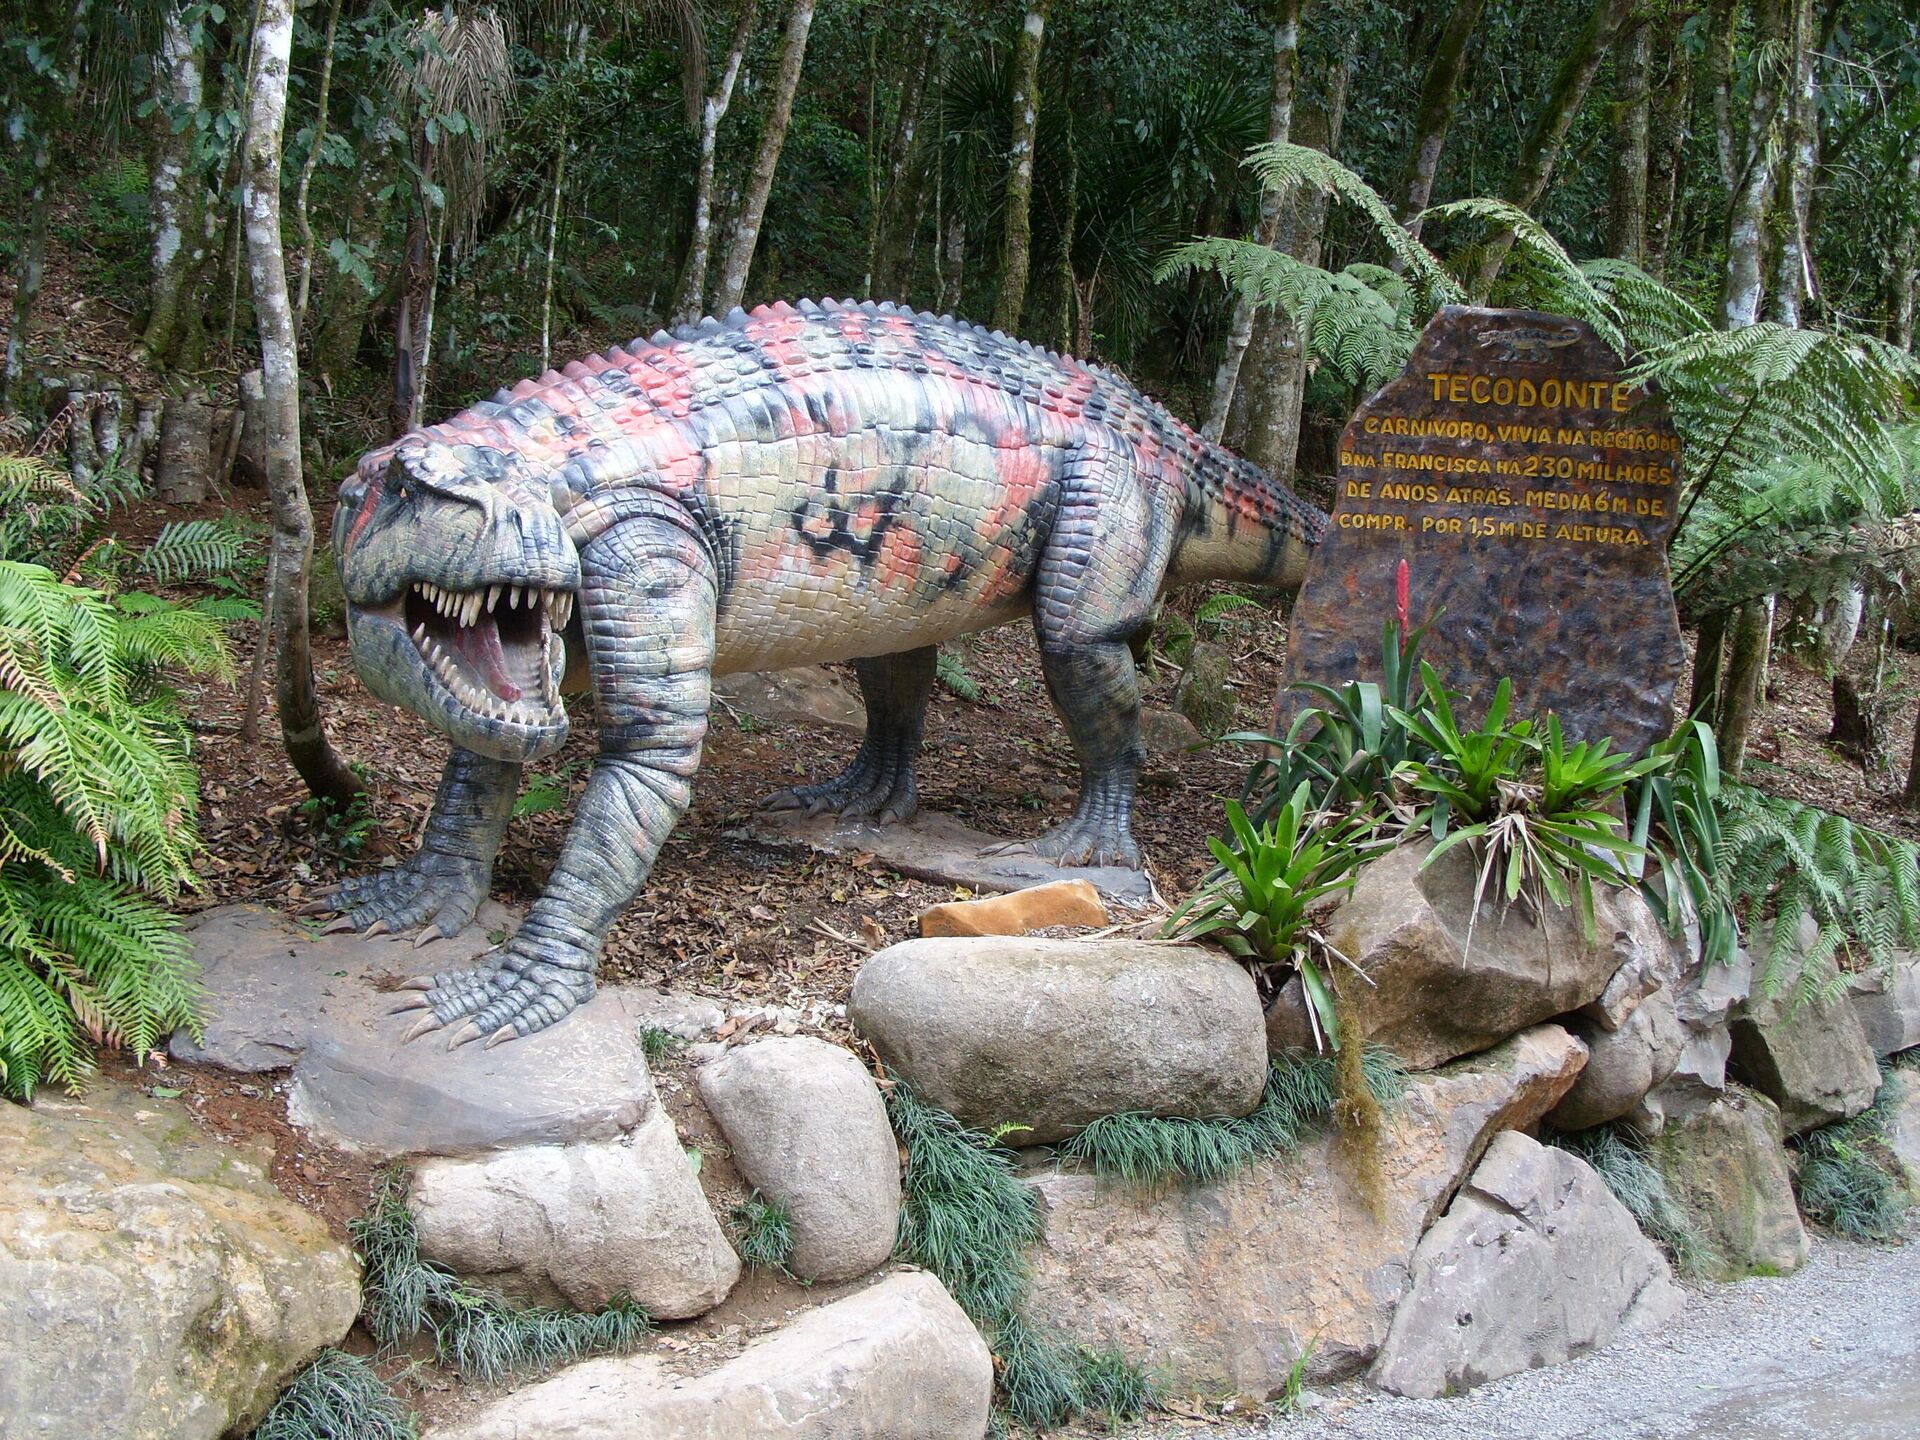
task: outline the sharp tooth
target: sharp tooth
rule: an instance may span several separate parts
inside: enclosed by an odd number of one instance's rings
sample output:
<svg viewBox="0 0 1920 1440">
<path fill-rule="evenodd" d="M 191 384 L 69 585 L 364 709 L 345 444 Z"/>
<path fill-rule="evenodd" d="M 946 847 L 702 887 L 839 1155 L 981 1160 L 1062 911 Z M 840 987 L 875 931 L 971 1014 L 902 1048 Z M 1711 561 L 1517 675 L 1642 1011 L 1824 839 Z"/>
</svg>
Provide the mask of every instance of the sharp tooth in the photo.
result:
<svg viewBox="0 0 1920 1440">
<path fill-rule="evenodd" d="M 511 604 L 516 608 L 528 605 L 528 598 L 521 587 L 516 585 L 512 589 L 512 597 Z"/>
<path fill-rule="evenodd" d="M 462 606 L 462 625 L 470 627 L 476 623 L 483 597 L 477 592 L 471 592 L 466 598 Z"/>
<path fill-rule="evenodd" d="M 486 606 L 490 613 L 494 611 L 500 598 L 501 588 L 498 584 L 488 587 Z"/>
<path fill-rule="evenodd" d="M 424 621 L 416 626 L 412 632 L 412 637 L 416 645 L 424 646 L 426 639 L 426 627 Z"/>
</svg>

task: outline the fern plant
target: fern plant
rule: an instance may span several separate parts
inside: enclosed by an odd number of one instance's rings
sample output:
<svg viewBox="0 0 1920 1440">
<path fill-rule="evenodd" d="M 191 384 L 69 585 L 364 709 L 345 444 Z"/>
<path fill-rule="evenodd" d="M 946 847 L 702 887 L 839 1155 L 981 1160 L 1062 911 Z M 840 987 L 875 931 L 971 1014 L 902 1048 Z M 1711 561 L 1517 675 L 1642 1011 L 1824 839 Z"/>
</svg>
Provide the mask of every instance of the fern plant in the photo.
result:
<svg viewBox="0 0 1920 1440">
<path fill-rule="evenodd" d="M 187 942 L 164 907 L 192 878 L 197 842 L 197 779 L 170 674 L 232 677 L 225 627 L 253 609 L 244 601 L 212 598 L 181 605 L 141 591 L 123 593 L 76 583 L 34 559 L 12 554 L 0 559 L 0 1092 L 25 1097 L 46 1079 L 76 1089 L 92 1066 L 93 1046 L 104 1043 L 146 1053 L 195 1017 L 197 994 Z M 11 455 L 0 466 L 0 515 L 13 519 L 49 504 L 71 521 L 98 514 L 88 494 L 52 483 L 45 460 Z M 41 542 L 50 511 L 42 507 L 31 522 L 0 529 L 0 540 L 22 547 Z"/>
</svg>

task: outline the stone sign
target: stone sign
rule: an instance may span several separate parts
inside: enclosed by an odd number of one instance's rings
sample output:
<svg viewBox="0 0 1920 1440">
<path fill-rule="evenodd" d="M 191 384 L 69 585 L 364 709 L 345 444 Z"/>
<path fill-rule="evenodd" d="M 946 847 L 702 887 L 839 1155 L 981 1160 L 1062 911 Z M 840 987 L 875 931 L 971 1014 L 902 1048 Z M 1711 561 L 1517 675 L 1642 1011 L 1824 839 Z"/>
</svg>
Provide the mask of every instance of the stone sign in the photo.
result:
<svg viewBox="0 0 1920 1440">
<path fill-rule="evenodd" d="M 1341 437 L 1335 509 L 1292 616 L 1286 684 L 1379 679 L 1382 622 L 1394 614 L 1398 564 L 1408 562 L 1412 624 L 1438 615 L 1421 652 L 1478 713 L 1503 675 L 1513 680 L 1517 714 L 1554 710 L 1571 739 L 1611 737 L 1625 750 L 1640 751 L 1669 732 L 1674 690 L 1684 659 L 1666 556 L 1679 490 L 1679 441 L 1659 395 L 1623 382 L 1621 361 L 1587 324 L 1567 317 L 1530 311 L 1445 307 L 1427 326 L 1402 374 L 1364 403 Z M 1283 687 L 1279 709 L 1283 724 L 1302 702 Z"/>
</svg>

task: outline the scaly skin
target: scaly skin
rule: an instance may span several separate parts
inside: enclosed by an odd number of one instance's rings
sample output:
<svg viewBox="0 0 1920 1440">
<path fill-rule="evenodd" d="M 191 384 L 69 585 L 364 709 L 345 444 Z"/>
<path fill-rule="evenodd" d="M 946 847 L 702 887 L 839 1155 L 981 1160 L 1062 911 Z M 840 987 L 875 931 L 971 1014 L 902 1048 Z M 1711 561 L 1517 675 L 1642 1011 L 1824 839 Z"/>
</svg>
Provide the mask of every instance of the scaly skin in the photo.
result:
<svg viewBox="0 0 1920 1440">
<path fill-rule="evenodd" d="M 563 632 L 584 658 L 599 721 L 600 754 L 548 887 L 493 965 L 424 980 L 415 1035 L 461 1020 L 454 1044 L 484 1036 L 491 1044 L 549 1026 L 588 997 L 605 932 L 640 887 L 687 802 L 705 734 L 711 674 L 854 659 L 870 723 L 855 761 L 838 777 L 771 796 L 768 804 L 899 820 L 915 812 L 915 769 L 939 642 L 1031 614 L 1048 689 L 1082 764 L 1076 812 L 1031 848 L 1062 863 L 1141 863 L 1129 826 L 1141 756 L 1138 685 L 1127 644 L 1166 585 L 1215 578 L 1296 587 L 1326 520 L 1247 463 L 1204 441 L 1116 375 L 955 321 L 879 304 L 773 305 L 634 343 L 539 378 L 368 455 L 343 489 L 334 527 L 356 665 L 371 689 L 447 730 L 455 746 L 419 855 L 399 869 L 345 884 L 329 900 L 343 928 L 447 934 L 469 921 L 486 887 L 522 766 L 565 743 Z"/>
</svg>

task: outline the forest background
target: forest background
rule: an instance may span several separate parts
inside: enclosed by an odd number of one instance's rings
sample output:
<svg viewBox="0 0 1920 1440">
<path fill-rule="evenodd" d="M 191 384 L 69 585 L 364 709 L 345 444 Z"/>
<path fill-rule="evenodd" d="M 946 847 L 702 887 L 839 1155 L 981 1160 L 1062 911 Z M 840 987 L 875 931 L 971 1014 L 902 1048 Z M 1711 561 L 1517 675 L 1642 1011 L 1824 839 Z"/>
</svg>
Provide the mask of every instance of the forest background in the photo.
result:
<svg viewBox="0 0 1920 1440">
<path fill-rule="evenodd" d="M 1920 19 L 1906 0 L 1465 0 L 1406 7 L 1352 0 L 1039 0 L 1030 4 L 776 0 L 394 5 L 385 0 L 14 0 L 0 42 L 8 334 L 0 391 L 8 451 L 0 479 L 0 772 L 24 821 L 0 832 L 1 1067 L 77 1075 L 86 1047 L 54 1042 L 71 1005 L 93 1037 L 149 1042 L 184 1006 L 184 990 L 119 998 L 57 892 L 90 866 L 123 891 L 167 901 L 193 877 L 191 731 L 168 706 L 168 678 L 229 665 L 218 638 L 263 594 L 271 632 L 240 727 L 250 729 L 269 672 L 288 754 L 308 786 L 344 814 L 364 782 L 328 745 L 309 647 L 309 586 L 338 590 L 311 539 L 337 479 L 367 447 L 553 364 L 731 306 L 802 296 L 875 297 L 954 314 L 1121 369 L 1190 422 L 1324 501 L 1338 432 L 1360 397 L 1394 370 L 1433 306 L 1449 298 L 1540 305 L 1594 318 L 1666 384 L 1692 449 L 1674 567 L 1701 659 L 1692 699 L 1737 777 L 1774 652 L 1788 647 L 1832 683 L 1833 739 L 1875 792 L 1900 793 L 1891 714 L 1915 700 L 1900 678 L 1916 483 L 1914 330 L 1920 257 Z M 157 776 L 75 731 L 73 715 L 126 703 L 171 758 Z M 252 480 L 271 495 L 272 542 L 221 514 L 218 499 Z M 178 952 L 129 918 L 115 954 Z M 104 607 L 74 632 L 78 589 Z M 115 542 L 123 523 L 153 546 Z M 1903 790 L 1920 799 L 1920 755 Z"/>
</svg>

